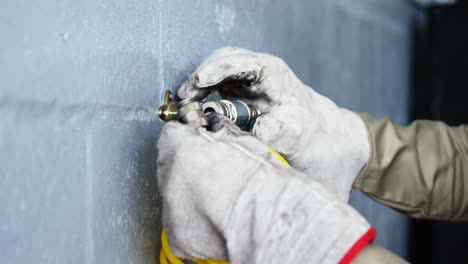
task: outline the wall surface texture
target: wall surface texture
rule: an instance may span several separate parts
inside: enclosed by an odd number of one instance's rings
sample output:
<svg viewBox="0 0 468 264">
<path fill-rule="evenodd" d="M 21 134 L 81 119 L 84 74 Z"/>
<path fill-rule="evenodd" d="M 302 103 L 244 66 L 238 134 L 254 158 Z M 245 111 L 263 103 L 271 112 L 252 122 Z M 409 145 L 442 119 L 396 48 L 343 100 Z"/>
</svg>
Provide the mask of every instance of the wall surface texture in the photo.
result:
<svg viewBox="0 0 468 264">
<path fill-rule="evenodd" d="M 342 105 L 356 111 L 367 111 L 379 116 L 388 115 L 402 123 L 406 122 L 410 69 L 411 25 L 418 12 L 408 2 L 401 0 L 303 0 L 289 1 L 253 0 L 249 1 L 181 0 L 153 0 L 131 1 L 126 0 L 42 1 L 3 1 L 0 11 L 0 162 L 0 263 L 158 263 L 161 206 L 156 183 L 156 143 L 162 124 L 154 114 L 166 87 L 175 90 L 183 80 L 213 49 L 227 45 L 238 46 L 274 54 L 284 58 L 303 81 Z M 386 246 L 404 256 L 406 252 L 406 219 L 394 212 L 377 205 L 359 193 L 355 193 L 351 201 L 378 229 L 377 243 Z"/>
</svg>

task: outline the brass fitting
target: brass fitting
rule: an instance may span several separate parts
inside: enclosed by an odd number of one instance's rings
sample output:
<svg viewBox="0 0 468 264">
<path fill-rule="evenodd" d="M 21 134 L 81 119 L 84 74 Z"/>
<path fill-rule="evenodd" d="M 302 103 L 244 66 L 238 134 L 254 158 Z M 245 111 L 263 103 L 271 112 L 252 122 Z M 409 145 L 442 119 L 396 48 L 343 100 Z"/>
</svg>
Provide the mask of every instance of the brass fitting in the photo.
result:
<svg viewBox="0 0 468 264">
<path fill-rule="evenodd" d="M 196 128 L 208 126 L 208 122 L 204 116 L 203 109 L 201 103 L 196 101 L 191 98 L 186 99 L 177 104 L 173 104 L 173 96 L 171 90 L 166 90 L 165 94 L 164 103 L 159 108 L 158 112 L 160 119 L 166 122 L 173 120 L 177 120 L 185 124 L 187 124 Z"/>
<path fill-rule="evenodd" d="M 165 92 L 164 101 L 163 105 L 160 106 L 158 112 L 160 119 L 166 122 L 173 120 L 177 120 L 177 114 L 178 110 L 176 105 L 172 104 L 173 98 L 173 96 L 170 90 L 166 90 Z"/>
</svg>

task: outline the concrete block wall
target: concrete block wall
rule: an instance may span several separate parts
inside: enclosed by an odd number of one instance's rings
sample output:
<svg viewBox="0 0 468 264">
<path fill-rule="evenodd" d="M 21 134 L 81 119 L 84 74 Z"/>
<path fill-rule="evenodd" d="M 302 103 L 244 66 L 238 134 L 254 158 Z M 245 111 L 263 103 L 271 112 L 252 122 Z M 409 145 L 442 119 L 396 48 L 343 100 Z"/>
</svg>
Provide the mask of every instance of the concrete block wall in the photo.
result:
<svg viewBox="0 0 468 264">
<path fill-rule="evenodd" d="M 45 0 L 40 3 L 19 0 L 3 2 L 0 11 L 0 172 L 0 263 L 154 263 L 158 261 L 161 205 L 157 189 L 155 160 L 157 156 L 156 143 L 162 124 L 154 114 L 162 99 L 164 89 L 175 89 L 213 49 L 228 45 L 268 52 L 284 58 L 303 81 L 342 105 L 357 111 L 367 111 L 379 116 L 388 115 L 402 123 L 407 121 L 410 65 L 411 23 L 420 14 L 406 1 L 366 0 L 266 1 L 177 0 L 141 1 L 108 0 L 60 1 Z M 377 227 L 379 234 L 377 241 L 404 256 L 406 252 L 406 222 L 404 218 L 356 193 L 351 201 Z"/>
</svg>

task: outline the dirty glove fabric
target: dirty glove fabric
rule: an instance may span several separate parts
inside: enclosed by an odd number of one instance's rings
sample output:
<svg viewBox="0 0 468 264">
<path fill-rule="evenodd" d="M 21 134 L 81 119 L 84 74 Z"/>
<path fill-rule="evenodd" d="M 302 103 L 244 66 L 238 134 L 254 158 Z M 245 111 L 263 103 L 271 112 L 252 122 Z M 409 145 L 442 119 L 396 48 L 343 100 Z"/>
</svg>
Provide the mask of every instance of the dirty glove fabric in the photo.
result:
<svg viewBox="0 0 468 264">
<path fill-rule="evenodd" d="M 177 122 L 170 122 L 164 126 L 158 144 L 158 183 L 163 199 L 163 225 L 167 232 L 169 243 L 173 252 L 180 257 L 210 258 L 229 261 L 235 263 L 348 263 L 375 236 L 375 232 L 363 218 L 351 207 L 338 199 L 320 184 L 291 167 L 284 165 L 257 139 L 239 130 L 228 120 L 221 118 L 213 128 L 220 130 L 214 133 L 201 129 L 197 130 Z"/>
<path fill-rule="evenodd" d="M 376 119 L 366 114 L 362 114 L 363 119 L 368 127 L 372 149 L 372 155 L 367 165 L 353 185 L 374 199 L 386 205 L 396 209 L 410 216 L 418 218 L 425 218 L 468 221 L 468 158 L 468 126 L 451 127 L 441 122 L 420 120 L 413 122 L 410 126 L 404 127 L 399 126 L 388 119 Z"/>
<path fill-rule="evenodd" d="M 222 48 L 214 52 L 204 61 L 181 87 L 178 92 L 178 96 L 183 99 L 189 97 L 201 99 L 208 95 L 213 88 L 217 88 L 223 97 L 241 99 L 257 106 L 264 113 L 257 121 L 252 131 L 261 141 L 277 150 L 288 160 L 293 167 L 312 177 L 325 186 L 343 201 L 348 201 L 352 183 L 368 159 L 370 150 L 365 126 L 359 116 L 352 112 L 337 106 L 330 100 L 302 83 L 294 74 L 283 60 L 267 54 L 257 53 L 238 48 Z"/>
</svg>

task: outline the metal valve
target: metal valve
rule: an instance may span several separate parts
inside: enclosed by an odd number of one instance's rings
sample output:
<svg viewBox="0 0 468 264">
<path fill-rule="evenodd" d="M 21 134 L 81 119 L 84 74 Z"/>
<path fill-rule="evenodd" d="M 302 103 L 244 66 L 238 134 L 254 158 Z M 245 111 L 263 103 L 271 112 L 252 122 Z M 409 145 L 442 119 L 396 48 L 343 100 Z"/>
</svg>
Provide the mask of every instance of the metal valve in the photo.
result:
<svg viewBox="0 0 468 264">
<path fill-rule="evenodd" d="M 159 118 L 164 121 L 178 120 L 183 123 L 188 124 L 197 128 L 200 127 L 204 127 L 209 126 L 204 114 L 207 114 L 213 112 L 223 115 L 229 118 L 242 129 L 249 130 L 255 122 L 257 117 L 261 115 L 260 111 L 254 106 L 238 100 L 229 101 L 229 100 L 210 101 L 202 103 L 194 100 L 193 98 L 188 98 L 183 100 L 176 105 L 172 103 L 172 94 L 168 89 L 165 93 L 164 104 L 159 109 Z"/>
<path fill-rule="evenodd" d="M 251 128 L 260 114 L 260 112 L 257 107 L 238 100 L 228 101 L 230 100 L 221 100 L 217 101 L 211 101 L 203 103 L 202 105 L 204 113 L 214 112 L 225 116 L 229 118 L 238 126 L 242 129 L 247 130 Z"/>
</svg>

